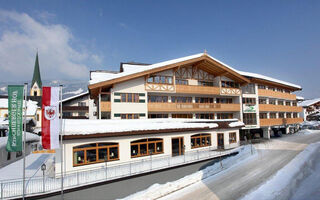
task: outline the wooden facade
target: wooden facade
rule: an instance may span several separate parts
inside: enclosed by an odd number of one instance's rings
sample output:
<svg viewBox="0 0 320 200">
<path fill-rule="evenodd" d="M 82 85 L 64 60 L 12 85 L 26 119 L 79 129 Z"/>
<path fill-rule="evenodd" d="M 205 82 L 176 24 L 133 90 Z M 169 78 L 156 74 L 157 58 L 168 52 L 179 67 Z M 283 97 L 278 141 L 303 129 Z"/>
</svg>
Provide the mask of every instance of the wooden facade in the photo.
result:
<svg viewBox="0 0 320 200">
<path fill-rule="evenodd" d="M 148 111 L 151 112 L 216 112 L 214 111 L 222 112 L 226 111 L 227 112 L 240 112 L 240 104 L 230 104 L 210 103 L 153 103 L 149 102 L 148 105 Z"/>
<path fill-rule="evenodd" d="M 262 97 L 268 97 L 281 99 L 292 100 L 296 100 L 296 95 L 294 94 L 287 93 L 276 91 L 263 89 L 259 89 L 258 91 L 258 95 Z"/>
<path fill-rule="evenodd" d="M 259 104 L 259 108 L 260 112 L 302 112 L 302 107 L 296 106 L 289 106 L 281 105 L 265 104 Z"/>
<path fill-rule="evenodd" d="M 276 118 L 272 119 L 260 119 L 260 126 L 262 127 L 267 126 L 271 126 L 284 125 L 295 124 L 303 122 L 303 118 Z"/>
</svg>

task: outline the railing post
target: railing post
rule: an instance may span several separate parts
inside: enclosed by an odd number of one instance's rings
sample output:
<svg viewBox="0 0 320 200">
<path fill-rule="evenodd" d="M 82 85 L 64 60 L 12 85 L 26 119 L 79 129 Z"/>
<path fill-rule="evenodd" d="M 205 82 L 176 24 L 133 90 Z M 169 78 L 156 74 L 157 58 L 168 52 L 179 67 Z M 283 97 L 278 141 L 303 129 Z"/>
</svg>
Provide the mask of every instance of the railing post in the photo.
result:
<svg viewBox="0 0 320 200">
<path fill-rule="evenodd" d="M 1 189 L 1 197 L 0 195 L 1 199 L 3 199 L 3 195 L 4 197 L 3 192 L 3 183 L 2 181 L 0 185 Z"/>
<path fill-rule="evenodd" d="M 79 185 L 79 172 L 77 170 L 76 174 L 77 180 L 77 185 Z"/>
</svg>

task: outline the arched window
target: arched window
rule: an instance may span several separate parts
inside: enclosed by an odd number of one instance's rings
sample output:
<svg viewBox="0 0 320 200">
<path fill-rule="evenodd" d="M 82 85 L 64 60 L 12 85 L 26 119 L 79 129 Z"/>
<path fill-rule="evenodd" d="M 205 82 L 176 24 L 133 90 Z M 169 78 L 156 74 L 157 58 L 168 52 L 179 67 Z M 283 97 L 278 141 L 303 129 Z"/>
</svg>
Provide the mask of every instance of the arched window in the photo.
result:
<svg viewBox="0 0 320 200">
<path fill-rule="evenodd" d="M 131 143 L 131 156 L 132 158 L 137 157 L 146 156 L 155 154 L 159 154 L 163 153 L 163 139 L 157 138 L 148 138 L 150 139 L 145 139 L 133 141 Z"/>
<path fill-rule="evenodd" d="M 89 143 L 91 144 L 86 144 L 73 147 L 73 164 L 74 166 L 78 166 L 83 165 L 110 161 L 119 160 L 119 144 L 117 143 Z"/>
<path fill-rule="evenodd" d="M 192 135 L 191 138 L 191 148 L 197 148 L 202 147 L 211 146 L 211 134 L 203 133 L 205 134 L 200 134 Z"/>
</svg>

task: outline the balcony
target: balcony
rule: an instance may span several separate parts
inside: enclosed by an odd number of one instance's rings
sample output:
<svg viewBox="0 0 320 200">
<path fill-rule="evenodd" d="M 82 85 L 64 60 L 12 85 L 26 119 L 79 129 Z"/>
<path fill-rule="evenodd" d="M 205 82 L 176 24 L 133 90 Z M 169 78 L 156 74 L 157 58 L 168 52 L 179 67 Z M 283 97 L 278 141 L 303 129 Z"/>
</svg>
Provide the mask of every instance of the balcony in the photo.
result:
<svg viewBox="0 0 320 200">
<path fill-rule="evenodd" d="M 281 125 L 294 124 L 303 122 L 303 118 L 276 118 L 272 119 L 260 119 L 260 125 L 261 127 L 266 126 L 274 126 Z"/>
<path fill-rule="evenodd" d="M 148 111 L 151 112 L 214 112 L 218 111 L 225 112 L 240 112 L 240 104 L 229 104 L 209 103 L 153 103 L 149 102 L 148 105 Z"/>
<path fill-rule="evenodd" d="M 101 111 L 104 112 L 111 112 L 111 102 L 107 101 L 101 101 Z"/>
<path fill-rule="evenodd" d="M 270 112 L 302 112 L 302 107 L 294 106 L 275 105 L 271 104 L 259 104 L 259 111 L 261 112 L 265 111 Z"/>
<path fill-rule="evenodd" d="M 62 106 L 63 111 L 89 111 L 89 107 L 87 106 Z"/>
<path fill-rule="evenodd" d="M 220 88 L 218 87 L 206 86 L 188 85 L 176 85 L 176 93 L 193 94 L 199 94 L 216 95 L 220 95 Z"/>
<path fill-rule="evenodd" d="M 258 89 L 258 94 L 259 96 L 268 97 L 283 99 L 290 100 L 296 100 L 296 95 L 294 94 L 285 93 L 276 91 L 269 90 L 263 89 Z"/>
</svg>

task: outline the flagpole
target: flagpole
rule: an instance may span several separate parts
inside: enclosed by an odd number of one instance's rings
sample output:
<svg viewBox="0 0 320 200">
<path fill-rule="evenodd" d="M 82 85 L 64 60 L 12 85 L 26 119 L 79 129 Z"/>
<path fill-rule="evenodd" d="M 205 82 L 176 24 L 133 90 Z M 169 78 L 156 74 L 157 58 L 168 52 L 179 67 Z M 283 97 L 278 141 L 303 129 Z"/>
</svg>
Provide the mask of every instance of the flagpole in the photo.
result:
<svg viewBox="0 0 320 200">
<path fill-rule="evenodd" d="M 25 187 L 25 168 L 26 162 L 25 164 L 26 160 L 25 158 L 26 144 L 26 122 L 27 100 L 27 89 L 28 83 L 25 83 L 24 86 L 24 119 L 23 117 L 24 121 L 24 128 L 23 137 L 24 135 L 23 144 L 23 200 L 25 199 L 26 188 Z"/>
<path fill-rule="evenodd" d="M 63 145 L 62 138 L 63 140 L 62 129 L 62 121 L 63 123 L 62 117 L 63 113 L 62 112 L 62 91 L 63 85 L 60 85 L 60 137 L 61 159 L 61 198 L 62 200 L 64 199 L 63 186 Z"/>
</svg>

